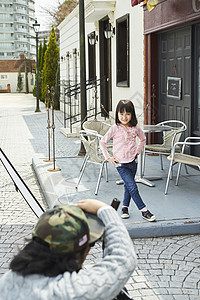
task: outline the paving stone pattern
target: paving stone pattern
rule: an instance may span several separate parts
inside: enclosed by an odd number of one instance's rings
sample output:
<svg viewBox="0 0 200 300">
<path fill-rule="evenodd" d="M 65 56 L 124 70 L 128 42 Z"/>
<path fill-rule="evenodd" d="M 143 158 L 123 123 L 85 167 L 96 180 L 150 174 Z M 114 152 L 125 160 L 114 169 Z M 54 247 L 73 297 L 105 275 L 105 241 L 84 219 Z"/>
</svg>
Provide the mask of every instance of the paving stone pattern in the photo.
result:
<svg viewBox="0 0 200 300">
<path fill-rule="evenodd" d="M 127 283 L 126 287 L 134 300 L 172 300 L 170 299 L 183 300 L 187 299 L 194 300 L 200 300 L 200 242 L 199 235 L 191 236 L 180 236 L 160 238 L 132 239 L 138 258 L 138 266 Z M 40 104 L 42 113 L 34 113 L 35 103 L 35 99 L 31 95 L 5 94 L 0 97 L 0 146 L 4 151 L 32 192 L 44 208 L 47 207 L 36 178 L 31 166 L 32 157 L 35 155 L 45 156 L 47 152 L 46 110 L 43 104 Z M 25 243 L 24 239 L 30 238 L 35 222 L 36 224 L 37 218 L 22 197 L 20 193 L 16 191 L 14 186 L 4 167 L 0 163 L 0 276 L 8 270 L 10 261 L 17 252 Z M 76 139 L 66 138 L 59 132 L 59 128 L 63 127 L 62 121 L 63 117 L 62 112 L 56 112 L 56 152 L 58 156 L 76 155 L 80 147 L 80 142 Z M 102 246 L 100 241 L 91 250 L 85 262 L 84 267 L 86 268 L 102 259 Z"/>
</svg>

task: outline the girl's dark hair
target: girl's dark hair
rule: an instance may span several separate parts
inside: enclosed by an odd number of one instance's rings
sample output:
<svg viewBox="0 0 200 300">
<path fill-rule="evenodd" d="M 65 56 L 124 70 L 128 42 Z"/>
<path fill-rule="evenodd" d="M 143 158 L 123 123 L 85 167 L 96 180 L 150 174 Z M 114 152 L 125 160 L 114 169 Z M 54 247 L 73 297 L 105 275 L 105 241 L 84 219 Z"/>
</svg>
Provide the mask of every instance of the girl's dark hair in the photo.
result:
<svg viewBox="0 0 200 300">
<path fill-rule="evenodd" d="M 125 109 L 126 112 L 130 112 L 131 114 L 131 118 L 130 125 L 131 127 L 136 126 L 138 122 L 137 121 L 136 115 L 135 113 L 135 109 L 133 103 L 129 100 L 120 100 L 118 103 L 117 108 L 116 106 L 115 121 L 116 124 L 120 124 L 121 122 L 119 120 L 118 116 L 118 112 L 119 112 L 123 113 Z"/>
<path fill-rule="evenodd" d="M 13 259 L 10 264 L 10 269 L 15 272 L 19 274 L 24 276 L 34 274 L 38 274 L 50 277 L 54 277 L 67 271 L 70 272 L 76 271 L 78 272 L 81 268 L 82 263 L 85 251 L 87 246 L 81 250 L 81 252 L 64 255 L 64 254 L 60 255 L 51 253 L 49 248 L 45 245 L 41 244 L 37 239 L 37 238 L 30 241 Z"/>
</svg>

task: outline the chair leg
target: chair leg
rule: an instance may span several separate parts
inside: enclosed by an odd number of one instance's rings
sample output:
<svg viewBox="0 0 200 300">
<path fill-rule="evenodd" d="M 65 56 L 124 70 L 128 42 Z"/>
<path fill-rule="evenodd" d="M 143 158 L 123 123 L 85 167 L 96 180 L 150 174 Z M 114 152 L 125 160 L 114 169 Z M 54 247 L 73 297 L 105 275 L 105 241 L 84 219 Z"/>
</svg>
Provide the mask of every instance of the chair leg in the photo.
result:
<svg viewBox="0 0 200 300">
<path fill-rule="evenodd" d="M 78 180 L 78 181 L 75 188 L 77 189 L 83 175 L 84 171 L 85 170 L 88 159 L 87 155 L 86 158 L 84 162 L 84 164 L 82 164 L 81 168 L 81 172 L 79 177 Z"/>
<path fill-rule="evenodd" d="M 81 172 L 84 167 L 85 164 L 87 159 L 87 155 L 85 155 L 83 162 L 81 166 L 80 171 Z"/>
<path fill-rule="evenodd" d="M 173 178 L 173 165 L 172 163 L 170 175 L 170 180 L 174 179 Z"/>
<path fill-rule="evenodd" d="M 171 171 L 173 163 L 173 161 L 170 162 L 170 167 L 169 168 L 167 180 L 165 190 L 165 196 L 167 194 L 168 190 L 169 183 L 171 175 Z"/>
<path fill-rule="evenodd" d="M 101 179 L 104 166 L 105 162 L 105 160 L 101 165 L 99 174 L 97 183 L 95 193 L 96 196 L 98 193 L 99 187 Z"/>
<path fill-rule="evenodd" d="M 186 164 L 184 164 L 185 168 L 186 174 L 189 174 L 188 169 Z"/>
<path fill-rule="evenodd" d="M 179 163 L 178 168 L 178 170 L 176 180 L 176 185 L 178 185 L 179 178 L 181 169 L 182 163 Z"/>
<path fill-rule="evenodd" d="M 145 150 L 143 153 L 143 157 L 142 162 L 143 160 L 142 165 L 142 176 L 144 176 L 145 168 L 146 154 Z"/>
<path fill-rule="evenodd" d="M 162 154 L 158 155 L 160 156 L 161 170 L 163 170 L 163 163 Z"/>
<path fill-rule="evenodd" d="M 108 172 L 107 161 L 105 161 L 105 168 L 106 178 L 106 182 L 108 182 Z"/>
</svg>

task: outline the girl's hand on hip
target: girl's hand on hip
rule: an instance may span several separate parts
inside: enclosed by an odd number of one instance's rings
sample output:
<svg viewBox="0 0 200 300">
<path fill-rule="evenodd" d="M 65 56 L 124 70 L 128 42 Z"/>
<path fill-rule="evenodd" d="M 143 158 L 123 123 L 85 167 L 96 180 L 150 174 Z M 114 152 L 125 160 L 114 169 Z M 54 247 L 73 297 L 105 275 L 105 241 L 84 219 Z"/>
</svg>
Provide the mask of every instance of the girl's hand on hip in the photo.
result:
<svg viewBox="0 0 200 300">
<path fill-rule="evenodd" d="M 114 166 L 118 166 L 116 165 L 120 162 L 118 160 L 113 157 L 109 157 L 111 158 L 108 158 L 108 161 Z"/>
</svg>

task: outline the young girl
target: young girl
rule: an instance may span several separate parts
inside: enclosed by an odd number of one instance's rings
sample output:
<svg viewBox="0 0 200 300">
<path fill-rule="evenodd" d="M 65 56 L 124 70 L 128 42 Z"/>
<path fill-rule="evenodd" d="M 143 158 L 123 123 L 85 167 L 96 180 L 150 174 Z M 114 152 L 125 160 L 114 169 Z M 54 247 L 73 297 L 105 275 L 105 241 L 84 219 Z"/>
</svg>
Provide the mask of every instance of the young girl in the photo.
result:
<svg viewBox="0 0 200 300">
<path fill-rule="evenodd" d="M 138 124 L 133 103 L 128 100 L 120 100 L 118 104 L 116 109 L 115 120 L 116 125 L 111 126 L 111 127 L 102 139 L 100 143 L 101 149 L 106 160 L 107 160 L 117 167 L 117 170 L 124 182 L 124 197 L 121 218 L 129 218 L 129 214 L 128 209 L 130 202 L 131 197 L 142 214 L 143 218 L 149 221 L 155 221 L 156 217 L 148 210 L 147 210 L 146 206 L 142 200 L 137 187 L 135 180 L 135 176 L 137 169 L 137 157 L 141 152 L 146 140 L 146 138 L 142 130 Z M 110 157 L 107 150 L 107 142 L 113 137 L 113 157 Z M 136 144 L 136 137 L 140 139 L 138 146 Z"/>
</svg>

